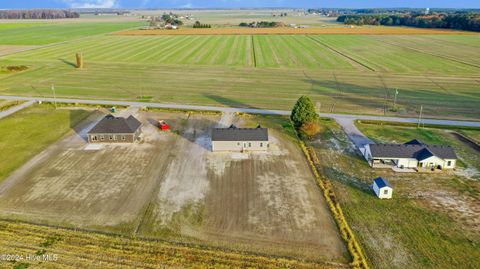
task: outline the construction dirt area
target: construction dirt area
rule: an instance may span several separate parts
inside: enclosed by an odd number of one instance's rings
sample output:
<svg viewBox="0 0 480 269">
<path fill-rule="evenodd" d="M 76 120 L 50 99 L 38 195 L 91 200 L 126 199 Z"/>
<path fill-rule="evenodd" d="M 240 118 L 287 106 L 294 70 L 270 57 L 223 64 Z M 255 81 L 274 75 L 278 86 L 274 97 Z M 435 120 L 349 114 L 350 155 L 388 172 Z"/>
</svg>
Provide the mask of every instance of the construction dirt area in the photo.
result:
<svg viewBox="0 0 480 269">
<path fill-rule="evenodd" d="M 102 144 L 88 145 L 85 134 L 104 114 L 97 111 L 81 125 L 77 132 L 50 146 L 19 169 L 0 185 L 0 217 L 56 225 L 111 232 L 148 238 L 156 238 L 179 242 L 202 244 L 223 248 L 231 248 L 259 253 L 344 263 L 348 261 L 348 254 L 320 190 L 299 147 L 282 132 L 282 126 L 269 127 L 270 147 L 266 153 L 226 153 L 211 152 L 210 129 L 220 126 L 228 126 L 233 123 L 239 126 L 252 126 L 256 123 L 242 116 L 232 115 L 153 111 L 143 112 L 131 109 L 119 113 L 132 113 L 143 123 L 141 141 L 131 144 Z M 170 125 L 172 130 L 167 132 L 159 131 L 155 124 L 160 118 Z"/>
</svg>

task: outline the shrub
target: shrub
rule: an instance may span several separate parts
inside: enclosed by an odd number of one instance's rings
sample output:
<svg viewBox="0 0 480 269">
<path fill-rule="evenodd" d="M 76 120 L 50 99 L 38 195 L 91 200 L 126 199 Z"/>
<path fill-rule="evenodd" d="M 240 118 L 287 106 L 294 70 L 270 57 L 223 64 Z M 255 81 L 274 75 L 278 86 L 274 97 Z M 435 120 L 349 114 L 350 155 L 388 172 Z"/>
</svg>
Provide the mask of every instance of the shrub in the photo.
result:
<svg viewBox="0 0 480 269">
<path fill-rule="evenodd" d="M 308 121 L 310 122 L 305 122 L 302 124 L 300 129 L 302 134 L 308 137 L 312 137 L 316 135 L 322 131 L 322 128 L 318 121 Z"/>
</svg>

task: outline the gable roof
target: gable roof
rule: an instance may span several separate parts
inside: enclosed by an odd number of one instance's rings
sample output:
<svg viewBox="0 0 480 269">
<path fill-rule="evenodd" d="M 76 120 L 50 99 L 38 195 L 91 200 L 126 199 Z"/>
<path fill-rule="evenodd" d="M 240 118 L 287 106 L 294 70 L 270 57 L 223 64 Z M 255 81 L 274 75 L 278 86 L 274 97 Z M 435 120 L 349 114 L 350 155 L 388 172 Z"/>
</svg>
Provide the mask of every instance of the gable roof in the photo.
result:
<svg viewBox="0 0 480 269">
<path fill-rule="evenodd" d="M 268 141 L 268 129 L 260 126 L 256 128 L 238 128 L 232 125 L 230 128 L 217 128 L 213 129 L 212 134 L 212 141 Z"/>
<path fill-rule="evenodd" d="M 403 144 L 408 145 L 425 145 L 424 143 L 416 139 L 414 139 L 405 143 Z"/>
<path fill-rule="evenodd" d="M 135 133 L 141 125 L 141 122 L 131 115 L 126 119 L 122 117 L 116 117 L 110 114 L 106 116 L 91 129 L 87 134 L 100 133 L 98 134 L 105 133 L 109 134 L 120 133 L 124 134 L 127 133 Z"/>
<path fill-rule="evenodd" d="M 388 187 L 392 188 L 391 184 L 385 179 L 381 177 L 377 177 L 379 178 L 374 179 L 374 184 L 378 186 L 378 188 Z"/>
<path fill-rule="evenodd" d="M 419 160 L 423 160 L 432 156 L 435 156 L 444 159 L 457 159 L 454 149 L 450 146 L 430 145 L 420 144 L 415 143 L 411 144 L 371 144 L 369 145 L 372 157 L 381 158 L 413 158 Z"/>
</svg>

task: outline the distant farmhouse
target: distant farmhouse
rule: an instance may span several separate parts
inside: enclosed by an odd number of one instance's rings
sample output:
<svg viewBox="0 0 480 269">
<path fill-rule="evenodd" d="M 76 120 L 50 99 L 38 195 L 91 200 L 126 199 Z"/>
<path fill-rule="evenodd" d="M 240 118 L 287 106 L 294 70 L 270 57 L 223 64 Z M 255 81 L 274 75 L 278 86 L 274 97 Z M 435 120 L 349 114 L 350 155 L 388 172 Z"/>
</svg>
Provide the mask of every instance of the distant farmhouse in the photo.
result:
<svg viewBox="0 0 480 269">
<path fill-rule="evenodd" d="M 415 139 L 404 144 L 372 144 L 366 145 L 364 154 L 370 165 L 375 168 L 385 168 L 392 167 L 422 169 L 451 169 L 455 168 L 457 157 L 453 148 L 449 146 L 427 145 Z"/>
<path fill-rule="evenodd" d="M 212 151 L 266 151 L 268 147 L 268 128 L 262 128 L 260 125 L 256 128 L 238 128 L 233 125 L 228 128 L 215 128 L 212 132 Z"/>
<path fill-rule="evenodd" d="M 133 143 L 138 137 L 140 133 L 141 129 L 141 122 L 131 115 L 128 118 L 116 117 L 110 114 L 106 116 L 88 132 L 88 143 Z"/>
</svg>

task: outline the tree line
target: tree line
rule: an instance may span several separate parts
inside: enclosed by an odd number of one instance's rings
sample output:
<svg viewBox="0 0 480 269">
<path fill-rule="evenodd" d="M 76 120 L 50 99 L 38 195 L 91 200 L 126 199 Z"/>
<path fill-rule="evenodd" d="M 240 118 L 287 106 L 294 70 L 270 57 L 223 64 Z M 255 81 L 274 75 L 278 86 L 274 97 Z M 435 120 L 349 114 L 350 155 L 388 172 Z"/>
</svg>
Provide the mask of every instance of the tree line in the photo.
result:
<svg viewBox="0 0 480 269">
<path fill-rule="evenodd" d="M 211 25 L 209 24 L 202 24 L 198 21 L 196 21 L 193 26 L 193 28 L 211 28 Z"/>
<path fill-rule="evenodd" d="M 80 17 L 79 13 L 66 10 L 46 9 L 40 9 L 36 10 L 0 10 L 0 19 L 55 19 L 74 18 L 78 18 Z"/>
<path fill-rule="evenodd" d="M 284 23 L 280 22 L 270 21 L 272 22 L 266 21 L 261 21 L 259 22 L 253 22 L 249 23 L 243 22 L 239 24 L 240 27 L 244 27 L 261 28 L 270 28 L 279 27 L 283 27 L 285 26 Z"/>
<path fill-rule="evenodd" d="M 407 26 L 423 28 L 436 28 L 453 29 L 471 31 L 480 31 L 480 13 L 437 14 L 428 15 L 422 14 L 396 14 L 392 15 L 384 14 L 374 14 L 362 15 L 358 14 L 352 15 L 343 15 L 338 17 L 337 21 L 345 24 L 354 25 L 374 25 L 397 26 Z"/>
</svg>

